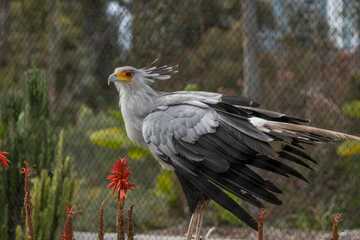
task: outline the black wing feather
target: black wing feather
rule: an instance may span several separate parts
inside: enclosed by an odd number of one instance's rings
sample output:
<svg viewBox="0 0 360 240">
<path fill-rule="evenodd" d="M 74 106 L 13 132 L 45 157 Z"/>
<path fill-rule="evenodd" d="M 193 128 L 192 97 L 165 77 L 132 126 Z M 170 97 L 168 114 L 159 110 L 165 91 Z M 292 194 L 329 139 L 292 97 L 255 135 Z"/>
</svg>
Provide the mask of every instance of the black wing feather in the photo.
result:
<svg viewBox="0 0 360 240">
<path fill-rule="evenodd" d="M 223 102 L 228 104 L 241 106 L 256 107 L 260 106 L 260 104 L 250 99 L 245 97 L 241 97 L 228 95 L 222 95 L 221 99 L 222 101 Z"/>
<path fill-rule="evenodd" d="M 241 191 L 242 187 L 240 187 L 238 183 L 234 183 L 230 181 L 226 178 L 220 174 L 208 171 L 209 172 L 207 172 L 203 170 L 201 172 L 205 178 L 208 178 L 213 182 L 222 188 L 248 202 L 259 208 L 263 208 L 264 206 L 262 202 L 261 202 L 250 194 L 248 193 L 244 193 Z"/>
<path fill-rule="evenodd" d="M 299 146 L 292 143 L 291 145 L 288 144 L 283 147 L 283 150 L 299 156 L 312 162 L 316 164 L 318 163 L 312 158 L 312 157 L 307 154 L 301 149 L 303 149 L 302 145 L 299 149 Z"/>
<path fill-rule="evenodd" d="M 263 186 L 247 180 L 235 174 L 233 173 L 235 172 L 230 171 L 226 174 L 216 175 L 211 172 L 206 170 L 207 169 L 201 169 L 204 174 L 212 179 L 215 179 L 220 177 L 225 180 L 230 185 L 236 186 L 240 189 L 241 189 L 266 201 L 275 204 L 280 205 L 282 204 L 280 200 L 273 194 L 264 189 Z"/>
<path fill-rule="evenodd" d="M 236 124 L 234 123 L 231 125 L 229 125 L 229 121 L 224 121 L 220 120 L 220 124 L 226 129 L 228 133 L 233 135 L 238 141 L 243 143 L 250 147 L 250 149 L 251 149 L 262 154 L 272 156 L 277 156 L 277 153 L 264 141 L 262 141 L 258 139 L 243 133 L 241 129 L 237 128 L 235 128 Z"/>
<path fill-rule="evenodd" d="M 182 167 L 176 170 L 193 184 L 202 192 L 211 199 L 230 212 L 240 219 L 249 226 L 255 230 L 258 230 L 258 226 L 256 221 L 237 203 L 230 197 L 215 185 L 211 183 L 205 178 L 199 177 L 195 177 L 194 175 L 190 174 L 186 171 L 185 172 Z"/>
<path fill-rule="evenodd" d="M 287 152 L 283 150 L 284 151 L 279 152 L 279 157 L 293 162 L 303 166 L 311 170 L 313 170 L 310 166 L 303 161 L 298 158 L 292 154 Z"/>
<path fill-rule="evenodd" d="M 182 156 L 186 157 L 190 156 L 191 158 L 195 153 L 197 157 L 198 156 L 202 156 L 203 160 L 199 161 L 194 161 L 209 168 L 213 171 L 218 172 L 226 172 L 229 168 L 229 163 L 214 151 L 211 151 L 204 148 L 199 147 L 197 144 L 193 144 L 174 138 L 173 140 L 175 145 Z"/>
<path fill-rule="evenodd" d="M 267 180 L 265 180 L 259 175 L 244 164 L 235 164 L 237 165 L 232 165 L 230 170 L 234 172 L 236 174 L 242 177 L 247 180 L 252 182 L 256 182 L 261 185 L 266 189 L 275 193 L 282 193 L 282 191 L 271 182 Z"/>
<path fill-rule="evenodd" d="M 238 107 L 248 111 L 249 115 L 265 119 L 267 120 L 284 122 L 297 124 L 302 123 L 306 123 L 310 121 L 307 119 L 300 118 L 286 115 L 286 114 L 281 113 L 269 110 L 259 108 L 249 107 Z"/>
<path fill-rule="evenodd" d="M 283 163 L 277 160 L 271 158 L 267 156 L 260 156 L 255 159 L 246 161 L 248 164 L 257 167 L 288 177 L 288 174 L 294 176 L 303 180 L 307 183 L 308 181 L 304 176 L 294 169 Z"/>
<path fill-rule="evenodd" d="M 272 138 L 257 129 L 248 121 L 236 116 L 232 115 L 228 113 L 219 113 L 219 120 L 228 126 L 230 126 L 234 129 L 238 130 L 241 133 L 253 138 L 264 142 L 268 142 L 272 141 Z"/>
</svg>

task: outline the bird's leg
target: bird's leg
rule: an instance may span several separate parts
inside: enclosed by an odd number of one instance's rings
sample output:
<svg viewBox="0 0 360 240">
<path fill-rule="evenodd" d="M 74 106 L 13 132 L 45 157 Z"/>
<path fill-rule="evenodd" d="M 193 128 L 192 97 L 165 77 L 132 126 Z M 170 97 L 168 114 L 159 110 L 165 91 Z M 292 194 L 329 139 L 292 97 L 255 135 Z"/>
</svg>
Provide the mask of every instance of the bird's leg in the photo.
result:
<svg viewBox="0 0 360 240">
<path fill-rule="evenodd" d="M 187 234 L 186 240 L 191 240 L 192 236 L 193 228 L 194 230 L 195 223 L 198 219 L 199 214 L 198 211 L 195 211 L 192 215 L 192 217 L 191 217 L 188 229 Z"/>
<path fill-rule="evenodd" d="M 201 229 L 202 227 L 203 219 L 205 210 L 208 203 L 208 201 L 205 201 L 201 207 L 200 207 L 199 211 L 199 215 L 196 228 L 196 236 L 195 240 L 200 240 Z"/>
</svg>

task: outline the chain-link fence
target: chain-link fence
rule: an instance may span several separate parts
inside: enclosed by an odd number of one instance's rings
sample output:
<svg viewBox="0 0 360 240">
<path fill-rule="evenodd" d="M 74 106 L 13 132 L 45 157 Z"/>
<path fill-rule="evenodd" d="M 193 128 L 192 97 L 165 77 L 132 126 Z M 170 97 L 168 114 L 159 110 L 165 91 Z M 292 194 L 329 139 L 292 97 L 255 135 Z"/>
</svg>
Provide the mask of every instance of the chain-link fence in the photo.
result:
<svg viewBox="0 0 360 240">
<path fill-rule="evenodd" d="M 109 171 L 117 158 L 128 156 L 132 174 L 130 181 L 136 184 L 135 188 L 127 193 L 126 207 L 134 202 L 135 229 L 139 239 L 183 239 L 190 218 L 186 201 L 175 175 L 160 168 L 159 164 L 145 151 L 128 141 L 118 106 L 119 96 L 113 85 L 108 86 L 107 79 L 115 67 L 127 65 L 139 68 L 144 67 L 158 58 L 157 66 L 179 64 L 178 71 L 170 80 L 155 82 L 152 87 L 160 91 L 198 90 L 250 96 L 261 103 L 260 107 L 310 119 L 313 126 L 360 135 L 359 123 L 360 65 L 359 52 L 360 6 L 357 0 L 243 0 L 216 1 L 134 0 L 113 1 L 93 0 L 63 1 L 57 0 L 1 0 L 0 5 L 0 68 L 1 116 L 0 129 L 1 151 L 9 151 L 10 169 L 0 168 L 0 239 L 25 239 L 25 214 L 23 208 L 24 184 L 19 172 L 24 160 L 36 165 L 31 184 L 34 203 L 34 226 L 37 239 L 58 239 L 65 221 L 64 201 L 72 201 L 84 212 L 75 216 L 73 221 L 77 239 L 98 239 L 96 234 L 88 234 L 98 230 L 99 209 L 103 200 L 107 199 L 104 206 L 105 232 L 115 232 L 116 214 L 116 198 L 107 187 Z M 356 141 L 311 147 L 307 151 L 319 164 L 309 164 L 314 171 L 296 167 L 310 182 L 266 174 L 284 192 L 278 196 L 283 202 L 282 206 L 266 204 L 265 239 L 330 239 L 334 215 L 339 212 L 344 214 L 340 227 L 343 232 L 339 239 L 360 239 L 359 227 L 360 181 L 359 145 Z M 216 204 L 210 203 L 206 211 L 203 236 L 210 227 L 216 226 L 209 238 L 222 239 L 257 239 L 257 233 Z M 261 210 L 238 201 L 255 219 Z"/>
</svg>

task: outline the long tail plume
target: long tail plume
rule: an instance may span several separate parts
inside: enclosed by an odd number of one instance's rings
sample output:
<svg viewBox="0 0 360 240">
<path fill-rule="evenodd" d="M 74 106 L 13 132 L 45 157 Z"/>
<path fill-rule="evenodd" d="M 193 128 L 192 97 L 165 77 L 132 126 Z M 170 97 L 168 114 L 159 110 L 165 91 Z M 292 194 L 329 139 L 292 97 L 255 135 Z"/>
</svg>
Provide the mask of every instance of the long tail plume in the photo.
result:
<svg viewBox="0 0 360 240">
<path fill-rule="evenodd" d="M 339 132 L 324 129 L 313 127 L 288 123 L 279 122 L 271 121 L 267 121 L 264 126 L 269 129 L 275 131 L 298 135 L 299 134 L 307 136 L 312 137 L 318 138 L 320 142 L 325 141 L 350 140 L 360 141 L 360 137 Z"/>
</svg>

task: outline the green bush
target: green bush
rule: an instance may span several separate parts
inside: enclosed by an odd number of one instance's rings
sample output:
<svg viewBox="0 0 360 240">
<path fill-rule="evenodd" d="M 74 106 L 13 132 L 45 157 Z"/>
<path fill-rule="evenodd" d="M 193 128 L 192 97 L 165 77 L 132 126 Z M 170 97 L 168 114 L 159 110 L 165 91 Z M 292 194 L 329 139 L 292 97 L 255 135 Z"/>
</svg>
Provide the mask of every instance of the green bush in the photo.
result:
<svg viewBox="0 0 360 240">
<path fill-rule="evenodd" d="M 54 235 L 58 236 L 61 218 L 64 214 L 57 208 L 63 209 L 64 200 L 71 201 L 74 184 L 74 174 L 71 168 L 70 158 L 64 158 L 64 141 L 63 133 L 60 134 L 59 140 L 57 140 L 57 130 L 51 122 L 49 111 L 45 71 L 37 68 L 34 59 L 31 69 L 24 73 L 24 94 L 12 91 L 0 98 L 1 129 L 0 133 L 6 145 L 6 150 L 10 153 L 9 158 L 11 162 L 10 167 L 7 171 L 0 169 L 0 210 L 0 233 L 0 239 L 9 239 L 22 238 L 20 233 L 21 227 L 24 222 L 23 206 L 24 192 L 24 178 L 19 173 L 25 160 L 31 165 L 36 164 L 36 168 L 42 173 L 33 180 L 34 190 L 35 216 L 34 220 L 37 239 L 55 239 Z"/>
<path fill-rule="evenodd" d="M 65 221 L 66 213 L 64 210 L 64 205 L 65 201 L 71 202 L 75 187 L 80 183 L 76 178 L 76 173 L 75 173 L 69 156 L 64 157 L 64 145 L 65 139 L 64 132 L 61 131 L 54 160 L 54 165 L 53 172 L 42 168 L 40 175 L 32 179 L 33 188 L 31 189 L 31 193 L 34 202 L 33 221 L 36 239 L 41 240 L 60 239 L 63 224 Z M 16 229 L 16 239 L 27 239 L 24 232 L 22 232 L 20 224 Z"/>
</svg>

